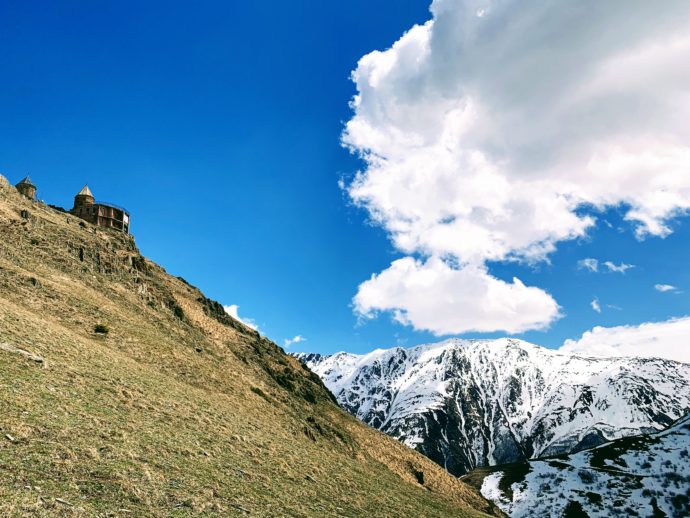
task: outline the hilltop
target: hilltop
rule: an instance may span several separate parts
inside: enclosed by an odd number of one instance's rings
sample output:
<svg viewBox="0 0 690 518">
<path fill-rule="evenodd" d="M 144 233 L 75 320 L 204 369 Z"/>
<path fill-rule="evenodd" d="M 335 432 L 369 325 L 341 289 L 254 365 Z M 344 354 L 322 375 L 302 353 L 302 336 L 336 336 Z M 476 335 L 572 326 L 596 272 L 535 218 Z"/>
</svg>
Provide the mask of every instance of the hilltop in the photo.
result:
<svg viewBox="0 0 690 518">
<path fill-rule="evenodd" d="M 276 516 L 479 517 L 496 510 L 476 492 L 421 455 L 361 423 L 339 408 L 319 378 L 267 339 L 227 315 L 220 304 L 208 299 L 196 288 L 143 257 L 131 236 L 94 226 L 75 217 L 24 198 L 0 176 L 0 516 L 55 516 Z"/>
</svg>

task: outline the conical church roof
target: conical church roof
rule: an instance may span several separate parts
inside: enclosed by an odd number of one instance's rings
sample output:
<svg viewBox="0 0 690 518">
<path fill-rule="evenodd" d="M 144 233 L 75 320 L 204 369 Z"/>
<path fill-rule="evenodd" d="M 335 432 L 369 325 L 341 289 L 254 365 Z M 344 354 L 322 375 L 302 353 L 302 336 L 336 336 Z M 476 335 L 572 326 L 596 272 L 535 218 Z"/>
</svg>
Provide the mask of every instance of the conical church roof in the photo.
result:
<svg viewBox="0 0 690 518">
<path fill-rule="evenodd" d="M 35 186 L 28 175 L 22 180 L 20 181 L 18 185 L 27 185 L 35 187 Z"/>
<path fill-rule="evenodd" d="M 76 195 L 79 196 L 85 196 L 94 197 L 93 194 L 89 188 L 88 185 L 85 185 L 81 191 Z"/>
</svg>

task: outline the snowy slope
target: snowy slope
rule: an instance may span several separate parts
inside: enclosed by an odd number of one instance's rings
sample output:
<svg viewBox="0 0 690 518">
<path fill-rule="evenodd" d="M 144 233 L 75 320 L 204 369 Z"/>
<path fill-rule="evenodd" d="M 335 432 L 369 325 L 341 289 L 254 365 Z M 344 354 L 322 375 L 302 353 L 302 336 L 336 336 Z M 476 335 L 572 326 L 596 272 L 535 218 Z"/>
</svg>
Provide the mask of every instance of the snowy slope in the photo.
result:
<svg viewBox="0 0 690 518">
<path fill-rule="evenodd" d="M 514 466 L 487 476 L 482 484 L 482 493 L 513 518 L 540 516 L 588 516 L 592 518 L 616 516 L 671 517 L 690 517 L 690 416 L 664 432 L 633 438 L 625 438 L 589 451 L 543 461 L 532 461 L 524 467 Z"/>
<path fill-rule="evenodd" d="M 474 341 L 453 339 L 440 343 L 405 349 L 378 350 L 366 355 L 338 354 L 332 356 L 298 355 L 302 360 L 321 377 L 343 407 L 362 420 L 423 453 L 459 476 L 479 466 L 504 464 L 549 455 L 572 452 L 599 445 L 610 440 L 664 429 L 690 410 L 690 365 L 663 360 L 623 358 L 609 359 L 587 358 L 563 354 L 521 341 L 509 339 Z"/>
</svg>

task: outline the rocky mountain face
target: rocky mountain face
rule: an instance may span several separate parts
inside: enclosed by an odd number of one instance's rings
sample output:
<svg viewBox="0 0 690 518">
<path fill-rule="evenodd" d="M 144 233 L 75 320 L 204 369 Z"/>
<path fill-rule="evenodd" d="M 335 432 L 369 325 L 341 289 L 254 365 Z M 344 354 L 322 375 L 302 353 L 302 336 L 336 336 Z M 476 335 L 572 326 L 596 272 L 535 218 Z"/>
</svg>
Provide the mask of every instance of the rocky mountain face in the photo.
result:
<svg viewBox="0 0 690 518">
<path fill-rule="evenodd" d="M 572 356 L 517 340 L 466 341 L 454 339 L 437 344 L 377 351 L 362 356 L 342 353 L 331 356 L 302 354 L 298 357 L 322 378 L 344 408 L 361 420 L 423 453 L 455 475 L 462 475 L 478 467 L 511 463 L 544 456 L 576 452 L 616 439 L 664 429 L 690 411 L 690 365 L 665 360 L 625 358 L 606 359 Z"/>
<path fill-rule="evenodd" d="M 613 516 L 665 517 L 683 518 L 690 515 L 690 415 L 661 433 L 621 439 L 591 450 L 570 455 L 500 468 L 482 477 L 481 486 L 484 495 L 499 505 L 504 512 L 515 518 L 542 516 L 582 516 L 607 518 Z"/>
</svg>

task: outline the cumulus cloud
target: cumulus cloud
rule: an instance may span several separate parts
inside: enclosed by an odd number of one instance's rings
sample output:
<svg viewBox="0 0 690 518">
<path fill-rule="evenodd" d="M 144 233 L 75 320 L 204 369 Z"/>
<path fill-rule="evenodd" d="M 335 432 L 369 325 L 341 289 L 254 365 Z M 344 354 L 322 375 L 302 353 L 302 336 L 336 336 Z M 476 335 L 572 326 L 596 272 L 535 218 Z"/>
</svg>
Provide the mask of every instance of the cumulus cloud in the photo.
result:
<svg viewBox="0 0 690 518">
<path fill-rule="evenodd" d="M 622 263 L 618 265 L 610 261 L 605 261 L 604 265 L 610 272 L 619 273 L 625 274 L 628 270 L 634 268 L 635 266 L 630 264 Z"/>
<path fill-rule="evenodd" d="M 589 258 L 578 261 L 578 267 L 581 269 L 585 269 L 595 273 L 599 271 L 599 262 L 597 259 Z"/>
<path fill-rule="evenodd" d="M 601 305 L 598 299 L 596 297 L 595 300 L 594 298 L 590 304 L 590 305 L 594 311 L 600 314 L 602 313 L 602 310 Z"/>
<path fill-rule="evenodd" d="M 672 292 L 677 292 L 679 291 L 677 287 L 672 285 L 664 284 L 658 284 L 654 286 L 656 290 L 663 293 Z"/>
<path fill-rule="evenodd" d="M 585 356 L 618 357 L 622 356 L 655 357 L 690 363 L 690 316 L 656 323 L 645 323 L 638 326 L 624 326 L 608 328 L 602 327 L 596 327 L 592 330 L 587 332 L 578 340 L 566 340 L 560 351 Z"/>
<path fill-rule="evenodd" d="M 373 221 L 386 229 L 397 249 L 405 254 L 417 273 L 429 268 L 415 259 L 432 257 L 433 270 L 440 271 L 439 261 L 447 261 L 446 275 L 469 280 L 469 285 L 508 286 L 519 292 L 529 289 L 493 278 L 485 267 L 488 261 L 543 261 L 561 241 L 583 237 L 596 224 L 595 211 L 615 206 L 621 208 L 639 238 L 669 235 L 670 219 L 690 209 L 690 41 L 690 4 L 685 0 L 668 0 L 662 8 L 646 0 L 585 0 L 569 3 L 508 0 L 433 0 L 431 22 L 414 27 L 388 50 L 363 56 L 353 74 L 358 92 L 352 103 L 355 112 L 343 133 L 343 142 L 366 161 L 366 166 L 347 187 L 351 200 L 368 211 Z M 428 288 L 407 286 L 406 294 L 413 304 L 385 300 L 379 307 L 395 307 L 400 319 L 417 327 L 440 332 L 480 329 L 503 330 L 504 307 L 468 296 L 468 287 L 454 282 L 453 305 L 444 311 L 452 323 L 466 321 L 466 325 L 447 324 L 419 305 L 439 306 L 439 301 L 419 301 Z M 400 265 L 363 284 L 357 298 L 371 299 L 376 285 L 389 292 L 393 288 L 380 280 L 398 277 Z M 543 304 L 541 317 L 531 314 L 515 329 L 546 326 L 557 314 L 551 304 Z M 475 326 L 458 315 L 477 312 L 476 306 L 500 316 L 476 315 L 483 324 Z M 545 302 L 550 296 L 536 287 L 527 292 Z"/>
<path fill-rule="evenodd" d="M 302 343 L 308 341 L 303 336 L 299 335 L 298 335 L 293 338 L 284 340 L 284 344 L 285 348 L 288 348 L 295 344 Z"/>
<path fill-rule="evenodd" d="M 431 258 L 425 262 L 408 257 L 393 262 L 389 268 L 360 285 L 358 292 L 354 300 L 356 310 L 359 314 L 370 317 L 381 311 L 391 311 L 396 321 L 405 324 L 410 324 L 438 335 L 463 333 L 467 331 L 486 332 L 502 329 L 510 333 L 519 333 L 531 329 L 544 327 L 560 316 L 559 306 L 550 295 L 539 289 L 525 286 L 518 278 L 509 283 L 502 281 L 488 274 L 484 267 L 471 265 L 457 270 L 438 258 Z"/>
<path fill-rule="evenodd" d="M 248 327 L 256 331 L 260 331 L 258 326 L 253 319 L 247 318 L 241 318 L 239 315 L 239 305 L 229 305 L 224 307 L 224 311 L 231 316 L 244 324 Z"/>
</svg>

